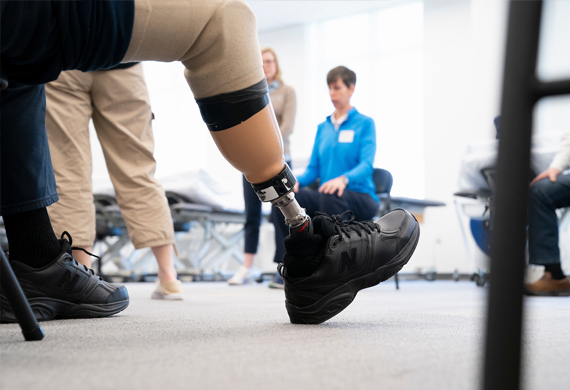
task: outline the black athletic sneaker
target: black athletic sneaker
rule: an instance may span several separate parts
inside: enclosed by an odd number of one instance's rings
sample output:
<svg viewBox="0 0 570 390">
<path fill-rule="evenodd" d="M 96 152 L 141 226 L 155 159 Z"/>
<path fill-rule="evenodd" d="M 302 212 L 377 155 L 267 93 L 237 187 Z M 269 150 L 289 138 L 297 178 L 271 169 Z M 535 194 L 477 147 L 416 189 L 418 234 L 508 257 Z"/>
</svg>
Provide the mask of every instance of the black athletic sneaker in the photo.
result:
<svg viewBox="0 0 570 390">
<path fill-rule="evenodd" d="M 62 238 L 60 242 L 62 253 L 56 257 L 54 261 L 42 268 L 31 268 L 22 263 L 15 260 L 9 261 L 35 315 L 38 320 L 50 320 L 56 318 L 89 318 L 106 317 L 120 312 L 128 306 L 129 300 L 128 292 L 124 286 L 118 286 L 105 282 L 90 269 L 73 259 L 70 242 Z M 17 322 L 5 297 L 0 294 L 0 322 Z"/>
<path fill-rule="evenodd" d="M 355 222 L 351 211 L 332 217 L 319 213 L 312 221 L 312 228 L 285 238 L 286 253 L 283 264 L 278 267 L 285 283 L 286 308 L 292 323 L 303 324 L 319 324 L 338 314 L 352 302 L 358 291 L 376 285 L 397 273 L 411 258 L 419 239 L 419 223 L 408 211 L 397 209 L 375 221 Z M 347 213 L 352 215 L 348 221 L 343 220 Z"/>
</svg>

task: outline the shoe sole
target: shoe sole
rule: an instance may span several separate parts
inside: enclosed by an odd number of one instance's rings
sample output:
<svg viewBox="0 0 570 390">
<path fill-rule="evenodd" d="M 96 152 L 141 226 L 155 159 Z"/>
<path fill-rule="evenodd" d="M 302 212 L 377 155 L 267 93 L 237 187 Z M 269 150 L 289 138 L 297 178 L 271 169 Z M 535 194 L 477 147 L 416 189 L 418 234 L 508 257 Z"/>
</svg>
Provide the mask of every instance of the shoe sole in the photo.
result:
<svg viewBox="0 0 570 390">
<path fill-rule="evenodd" d="M 241 282 L 230 282 L 228 279 L 228 285 L 232 286 L 236 286 L 250 284 L 252 281 L 252 279 L 247 279 L 240 283 Z"/>
<path fill-rule="evenodd" d="M 44 321 L 51 320 L 55 318 L 69 319 L 86 318 L 98 318 L 107 317 L 118 313 L 126 309 L 129 304 L 129 299 L 107 304 L 77 304 L 51 298 L 32 298 L 28 300 L 34 314 L 38 321 Z M 0 322 L 8 322 L 12 323 L 17 321 L 6 300 L 2 297 L 0 300 Z"/>
<path fill-rule="evenodd" d="M 525 288 L 524 293 L 525 295 L 530 296 L 552 297 L 565 297 L 570 296 L 570 291 L 558 291 L 540 292 L 536 292 L 529 290 Z"/>
<path fill-rule="evenodd" d="M 416 220 L 416 226 L 406 247 L 399 253 L 388 263 L 378 268 L 373 272 L 350 281 L 334 290 L 313 304 L 304 308 L 300 308 L 285 301 L 286 307 L 291 323 L 298 324 L 319 324 L 324 322 L 337 315 L 350 305 L 360 290 L 375 286 L 382 282 L 387 280 L 401 270 L 408 262 L 414 252 L 419 240 L 419 224 Z"/>
<path fill-rule="evenodd" d="M 167 300 L 174 301 L 183 300 L 183 294 L 181 293 L 177 293 L 165 294 L 156 292 L 152 292 L 151 299 L 158 300 Z"/>
</svg>

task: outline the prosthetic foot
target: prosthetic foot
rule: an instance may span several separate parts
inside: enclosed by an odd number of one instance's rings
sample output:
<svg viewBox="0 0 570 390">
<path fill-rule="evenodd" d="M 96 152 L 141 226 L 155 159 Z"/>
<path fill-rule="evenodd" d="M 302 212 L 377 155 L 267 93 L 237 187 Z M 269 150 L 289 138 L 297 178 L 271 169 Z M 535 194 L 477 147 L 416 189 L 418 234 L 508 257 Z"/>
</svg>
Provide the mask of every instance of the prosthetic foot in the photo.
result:
<svg viewBox="0 0 570 390">
<path fill-rule="evenodd" d="M 343 218 L 349 211 L 339 216 L 317 215 L 305 229 L 292 230 L 292 234 L 285 239 L 286 252 L 283 263 L 278 268 L 285 282 L 286 308 L 292 323 L 303 324 L 319 324 L 337 315 L 353 301 L 358 291 L 376 285 L 397 273 L 411 258 L 419 239 L 419 223 L 408 211 L 398 209 L 375 221 L 358 222 L 354 221 L 354 214 L 347 222 Z"/>
</svg>

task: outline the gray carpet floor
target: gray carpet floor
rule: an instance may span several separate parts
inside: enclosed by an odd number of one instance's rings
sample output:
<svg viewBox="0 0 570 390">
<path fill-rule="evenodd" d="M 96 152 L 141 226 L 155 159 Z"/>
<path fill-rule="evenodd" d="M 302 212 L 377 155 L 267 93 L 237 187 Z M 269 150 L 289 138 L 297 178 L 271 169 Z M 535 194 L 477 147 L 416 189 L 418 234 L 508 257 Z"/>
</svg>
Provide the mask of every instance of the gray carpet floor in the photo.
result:
<svg viewBox="0 0 570 390">
<path fill-rule="evenodd" d="M 268 289 L 266 284 L 231 287 L 221 283 L 184 283 L 185 302 L 154 301 L 149 299 L 154 286 L 150 283 L 128 284 L 132 302 L 127 310 L 111 318 L 88 320 L 61 320 L 41 323 L 47 337 L 42 342 L 24 342 L 16 324 L 0 324 L 0 390 L 123 389 L 412 389 L 478 389 L 480 385 L 480 370 L 487 288 L 477 288 L 472 282 L 430 282 L 406 281 L 397 292 L 391 282 L 360 292 L 356 300 L 341 314 L 322 325 L 306 326 L 290 324 L 284 307 L 283 291 Z M 569 389 L 570 371 L 566 368 L 570 349 L 568 338 L 570 331 L 570 298 L 533 298 L 526 301 L 524 389 Z"/>
</svg>

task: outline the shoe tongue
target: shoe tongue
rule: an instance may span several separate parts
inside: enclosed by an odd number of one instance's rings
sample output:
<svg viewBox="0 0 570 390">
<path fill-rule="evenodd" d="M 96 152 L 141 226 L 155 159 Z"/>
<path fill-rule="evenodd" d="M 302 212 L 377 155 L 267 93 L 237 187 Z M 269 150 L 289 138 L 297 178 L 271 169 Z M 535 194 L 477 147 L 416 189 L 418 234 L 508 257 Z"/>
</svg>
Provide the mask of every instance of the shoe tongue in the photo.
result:
<svg viewBox="0 0 570 390">
<path fill-rule="evenodd" d="M 337 226 L 330 218 L 324 216 L 320 216 L 315 217 L 313 221 L 315 230 L 315 232 L 319 232 L 326 239 L 327 239 L 334 235 L 338 235 Z"/>
<path fill-rule="evenodd" d="M 65 239 L 62 239 L 58 240 L 60 243 L 60 248 L 62 252 L 65 252 L 72 256 L 72 251 L 71 247 L 69 243 L 70 242 Z"/>
</svg>

